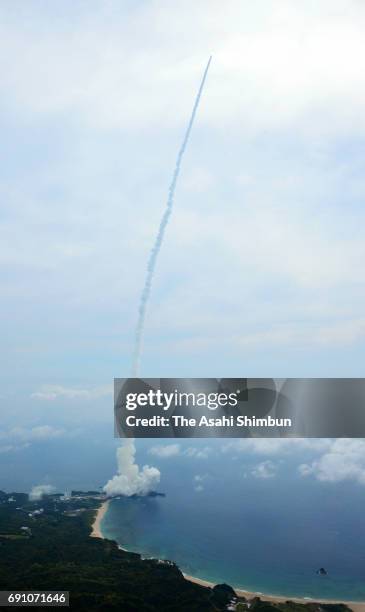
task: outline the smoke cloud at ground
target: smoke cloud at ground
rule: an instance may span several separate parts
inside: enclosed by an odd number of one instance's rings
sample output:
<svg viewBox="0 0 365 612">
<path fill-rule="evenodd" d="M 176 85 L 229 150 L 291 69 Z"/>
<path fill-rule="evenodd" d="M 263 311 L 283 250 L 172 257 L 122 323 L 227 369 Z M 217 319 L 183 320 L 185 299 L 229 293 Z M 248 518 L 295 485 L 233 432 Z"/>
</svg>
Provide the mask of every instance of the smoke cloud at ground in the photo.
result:
<svg viewBox="0 0 365 612">
<path fill-rule="evenodd" d="M 132 495 L 145 495 L 154 490 L 160 480 L 160 471 L 156 468 L 145 465 L 141 470 L 135 462 L 135 457 L 136 449 L 133 439 L 127 439 L 117 450 L 117 474 L 107 482 L 104 488 L 105 493 L 110 496 L 121 495 L 131 496 Z"/>
</svg>

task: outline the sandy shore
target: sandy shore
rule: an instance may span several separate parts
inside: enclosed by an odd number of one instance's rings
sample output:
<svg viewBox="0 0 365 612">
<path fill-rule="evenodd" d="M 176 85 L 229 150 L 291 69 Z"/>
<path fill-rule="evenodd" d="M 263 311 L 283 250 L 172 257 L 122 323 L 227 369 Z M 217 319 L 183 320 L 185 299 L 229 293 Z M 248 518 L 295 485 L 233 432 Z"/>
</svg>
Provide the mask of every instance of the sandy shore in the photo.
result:
<svg viewBox="0 0 365 612">
<path fill-rule="evenodd" d="M 92 526 L 92 531 L 90 535 L 91 537 L 102 538 L 103 538 L 103 536 L 100 528 L 101 522 L 108 508 L 109 502 L 109 500 L 105 500 L 98 509 L 93 523 Z"/>
<path fill-rule="evenodd" d="M 248 599 L 252 599 L 259 596 L 261 600 L 276 603 L 284 603 L 287 601 L 291 601 L 302 604 L 315 603 L 327 603 L 325 604 L 341 603 L 345 604 L 354 612 L 365 612 L 365 602 L 337 601 L 318 599 L 302 598 L 268 595 L 258 592 L 251 592 L 233 587 L 237 595 Z M 101 522 L 108 508 L 110 500 L 106 500 L 100 506 L 97 511 L 92 527 L 91 537 L 103 538 L 103 536 L 100 528 Z M 216 585 L 209 581 L 203 580 L 187 574 L 183 574 L 186 579 L 199 585 L 212 588 Z M 118 547 L 122 550 L 126 550 L 120 546 Z"/>
<path fill-rule="evenodd" d="M 260 592 L 252 592 L 238 589 L 233 587 L 237 595 L 248 599 L 252 599 L 259 596 L 262 601 L 266 601 L 274 603 L 284 603 L 287 601 L 292 601 L 296 603 L 306 604 L 311 603 L 323 603 L 327 604 L 340 603 L 346 604 L 354 612 L 365 612 L 365 602 L 334 601 L 317 599 L 305 598 L 286 597 L 280 596 L 266 595 Z M 185 574 L 183 574 L 186 579 L 202 586 L 209 587 L 215 586 L 214 583 L 204 580 Z"/>
</svg>

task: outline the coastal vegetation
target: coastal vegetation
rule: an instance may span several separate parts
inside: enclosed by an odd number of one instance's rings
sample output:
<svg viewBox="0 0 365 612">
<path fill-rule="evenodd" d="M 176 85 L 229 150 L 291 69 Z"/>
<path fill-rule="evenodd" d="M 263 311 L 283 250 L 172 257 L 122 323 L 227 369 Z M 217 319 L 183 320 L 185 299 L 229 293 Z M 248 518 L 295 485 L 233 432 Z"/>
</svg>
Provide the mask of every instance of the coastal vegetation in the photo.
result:
<svg viewBox="0 0 365 612">
<path fill-rule="evenodd" d="M 108 611 L 119 610 L 134 612 L 181 611 L 218 612 L 229 609 L 248 610 L 245 598 L 237 598 L 232 588 L 227 585 L 220 585 L 210 588 L 186 580 L 178 567 L 173 563 L 162 562 L 156 559 L 143 560 L 139 555 L 121 550 L 115 542 L 98 538 L 90 538 L 91 526 L 103 496 L 93 490 L 86 493 L 75 491 L 68 499 L 59 495 L 49 495 L 38 501 L 29 501 L 27 494 L 0 494 L 0 590 L 44 591 L 51 590 L 70 591 L 70 608 L 80 611 Z M 250 604 L 250 612 L 345 612 L 349 609 L 343 605 L 294 604 L 289 602 L 284 604 L 273 604 L 256 599 Z"/>
</svg>

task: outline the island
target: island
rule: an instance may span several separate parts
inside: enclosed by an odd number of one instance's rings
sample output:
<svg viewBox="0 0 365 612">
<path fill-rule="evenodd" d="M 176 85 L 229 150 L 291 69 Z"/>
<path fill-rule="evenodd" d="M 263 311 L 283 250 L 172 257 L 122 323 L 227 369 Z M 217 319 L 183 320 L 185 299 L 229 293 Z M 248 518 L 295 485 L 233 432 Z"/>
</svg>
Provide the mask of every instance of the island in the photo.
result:
<svg viewBox="0 0 365 612">
<path fill-rule="evenodd" d="M 222 612 L 228 610 L 239 612 L 249 609 L 254 612 L 346 612 L 351 609 L 344 604 L 265 601 L 259 597 L 249 599 L 226 584 L 211 585 L 184 575 L 174 562 L 156 559 L 144 559 L 138 554 L 125 551 L 114 541 L 103 539 L 96 523 L 101 511 L 106 510 L 108 500 L 105 495 L 97 491 L 72 491 L 70 495 L 51 494 L 32 502 L 25 493 L 7 493 L 0 491 L 0 590 L 57 590 L 70 592 L 70 608 L 79 611 L 107 611 L 170 612 Z"/>
</svg>

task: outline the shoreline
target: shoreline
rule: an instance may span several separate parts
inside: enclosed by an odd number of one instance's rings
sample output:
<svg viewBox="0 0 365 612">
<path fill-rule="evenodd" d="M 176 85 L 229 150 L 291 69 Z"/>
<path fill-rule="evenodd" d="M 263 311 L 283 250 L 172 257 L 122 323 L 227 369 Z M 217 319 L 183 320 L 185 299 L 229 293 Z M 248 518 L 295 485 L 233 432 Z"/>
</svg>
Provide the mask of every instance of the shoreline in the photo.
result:
<svg viewBox="0 0 365 612">
<path fill-rule="evenodd" d="M 92 530 L 89 537 L 99 538 L 104 539 L 101 529 L 101 522 L 103 518 L 107 511 L 109 504 L 110 500 L 105 500 L 98 508 L 93 522 L 91 526 Z"/>
<path fill-rule="evenodd" d="M 275 603 L 285 603 L 289 601 L 291 602 L 303 604 L 317 603 L 322 604 L 342 604 L 346 605 L 355 612 L 365 612 L 365 602 L 361 602 L 340 600 L 320 599 L 316 598 L 274 595 L 267 594 L 260 592 L 255 592 L 244 590 L 244 589 L 232 586 L 233 589 L 238 597 L 244 597 L 248 599 L 252 599 L 258 597 L 263 601 Z M 214 587 L 216 583 L 202 579 L 183 573 L 184 578 L 196 584 L 210 588 Z"/>
<path fill-rule="evenodd" d="M 274 603 L 284 603 L 288 601 L 303 604 L 317 603 L 321 604 L 345 604 L 354 612 L 365 612 L 365 602 L 360 602 L 339 600 L 321 599 L 301 597 L 293 597 L 267 594 L 260 592 L 255 592 L 232 586 L 238 597 L 244 597 L 247 599 L 251 599 L 258 597 L 263 601 Z M 91 526 L 92 530 L 89 537 L 105 539 L 101 530 L 101 522 L 109 507 L 110 499 L 106 499 L 97 510 L 94 520 Z M 207 580 L 198 578 L 182 572 L 185 579 L 204 587 L 213 588 L 217 584 Z M 126 552 L 128 551 L 118 544 L 118 548 Z"/>
</svg>

